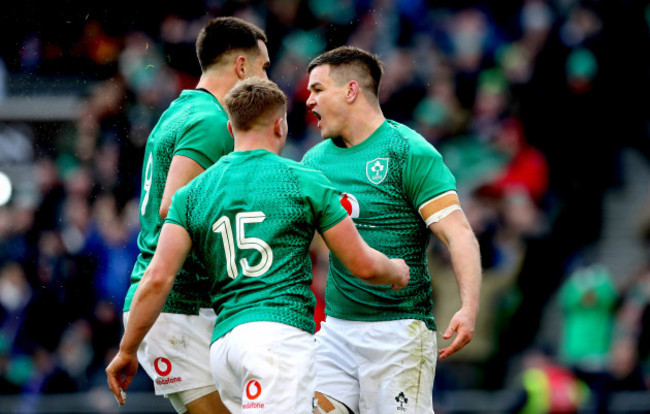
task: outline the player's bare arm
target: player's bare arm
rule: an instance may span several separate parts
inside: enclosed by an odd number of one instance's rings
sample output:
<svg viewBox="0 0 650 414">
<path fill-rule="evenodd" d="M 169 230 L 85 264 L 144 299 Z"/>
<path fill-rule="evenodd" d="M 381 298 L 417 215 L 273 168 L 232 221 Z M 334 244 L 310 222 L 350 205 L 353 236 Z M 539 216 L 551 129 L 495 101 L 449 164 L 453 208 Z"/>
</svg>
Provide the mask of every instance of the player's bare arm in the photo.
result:
<svg viewBox="0 0 650 414">
<path fill-rule="evenodd" d="M 118 353 L 106 369 L 107 378 L 109 387 L 121 405 L 125 403 L 125 397 L 122 391 L 127 389 L 137 370 L 138 363 L 137 356 L 137 349 L 147 333 L 158 317 L 173 284 L 174 279 L 181 268 L 191 248 L 191 240 L 186 230 L 179 225 L 168 223 L 163 226 L 156 252 L 142 279 L 134 297 L 131 307 L 131 315 L 126 326 Z"/>
<path fill-rule="evenodd" d="M 481 268 L 479 246 L 475 236 L 462 210 L 455 210 L 443 219 L 430 225 L 431 230 L 446 246 L 449 250 L 460 293 L 461 309 L 455 313 L 443 335 L 443 339 L 450 339 L 456 333 L 455 337 L 450 345 L 439 350 L 439 358 L 443 360 L 464 347 L 472 338 L 479 306 L 479 301 L 481 282 Z"/>
<path fill-rule="evenodd" d="M 171 202 L 172 197 L 178 189 L 186 185 L 186 184 L 205 170 L 200 164 L 190 158 L 180 155 L 175 155 L 172 159 L 167 177 L 164 191 L 159 212 L 162 219 L 166 219 Z"/>
<path fill-rule="evenodd" d="M 399 290 L 408 284 L 410 272 L 408 267 L 402 259 L 390 259 L 380 252 L 368 246 L 358 233 L 351 218 L 346 218 L 321 234 L 328 247 L 350 271 L 353 275 L 367 283 L 375 285 L 390 285 L 395 290 Z"/>
</svg>

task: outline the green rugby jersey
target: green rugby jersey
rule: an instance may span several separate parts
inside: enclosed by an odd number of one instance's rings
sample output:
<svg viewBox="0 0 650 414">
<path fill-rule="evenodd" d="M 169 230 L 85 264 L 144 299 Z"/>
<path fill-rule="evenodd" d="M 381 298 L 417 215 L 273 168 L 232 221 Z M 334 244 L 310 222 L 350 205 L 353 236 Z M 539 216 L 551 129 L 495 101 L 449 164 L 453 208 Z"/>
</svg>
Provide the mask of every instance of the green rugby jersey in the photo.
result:
<svg viewBox="0 0 650 414">
<path fill-rule="evenodd" d="M 417 209 L 432 199 L 448 191 L 455 191 L 455 179 L 444 164 L 440 155 L 425 139 L 412 129 L 392 121 L 385 121 L 368 139 L 350 148 L 339 147 L 330 139 L 318 144 L 305 154 L 302 161 L 304 165 L 322 171 L 342 193 L 341 202 L 351 216 L 359 232 L 369 245 L 390 257 L 404 259 L 410 269 L 410 283 L 404 288 L 396 292 L 387 286 L 375 286 L 364 283 L 351 275 L 337 258 L 331 254 L 325 302 L 327 315 L 347 320 L 372 321 L 403 319 L 418 319 L 424 321 L 430 329 L 435 329 L 435 323 L 432 313 L 432 290 L 426 260 L 426 249 L 430 233 Z"/>
<path fill-rule="evenodd" d="M 234 141 L 227 128 L 228 115 L 216 98 L 205 90 L 184 90 L 163 114 L 149 136 L 146 146 L 142 175 L 142 191 L 140 201 L 140 222 L 141 228 L 138 238 L 140 252 L 131 275 L 131 284 L 125 300 L 124 311 L 128 311 L 139 282 L 152 258 L 156 247 L 163 222 L 159 212 L 168 173 L 172 159 L 176 154 L 190 158 L 206 169 L 213 165 L 219 158 L 233 151 Z M 198 296 L 196 292 L 207 292 L 203 285 L 209 282 L 200 268 L 201 265 L 190 257 L 177 277 L 162 312 L 189 314 L 198 314 L 200 307 L 210 307 L 208 295 Z"/>
<path fill-rule="evenodd" d="M 315 298 L 310 289 L 312 278 L 312 266 L 308 251 L 315 229 L 322 233 L 344 219 L 347 214 L 339 202 L 339 193 L 321 173 L 265 150 L 235 152 L 225 157 L 176 193 L 166 221 L 183 226 L 191 236 L 195 253 L 213 279 L 211 291 L 212 304 L 218 316 L 213 336 L 213 342 L 240 324 L 256 321 L 270 321 L 282 323 L 313 333 L 315 329 L 313 317 Z"/>
</svg>

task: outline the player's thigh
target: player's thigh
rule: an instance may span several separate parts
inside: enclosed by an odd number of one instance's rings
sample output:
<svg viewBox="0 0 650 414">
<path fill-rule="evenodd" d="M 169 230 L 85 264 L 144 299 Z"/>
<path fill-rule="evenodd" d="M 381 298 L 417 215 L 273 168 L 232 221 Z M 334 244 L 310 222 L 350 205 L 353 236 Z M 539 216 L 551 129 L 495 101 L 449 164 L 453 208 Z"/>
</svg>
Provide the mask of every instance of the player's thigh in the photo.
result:
<svg viewBox="0 0 650 414">
<path fill-rule="evenodd" d="M 211 385 L 205 387 L 193 389 L 167 395 L 167 397 L 174 408 L 179 414 L 187 413 L 192 414 L 228 414 L 229 412 L 222 404 L 215 385 Z"/>
<path fill-rule="evenodd" d="M 360 366 L 360 414 L 416 413 L 420 414 L 433 413 L 432 391 L 437 357 L 437 344 L 435 332 L 427 328 L 423 321 L 415 320 L 398 320 L 394 321 L 376 322 L 374 331 L 368 334 L 366 340 L 367 345 L 361 353 L 366 357 Z"/>
<path fill-rule="evenodd" d="M 363 328 L 364 322 L 345 321 L 328 316 L 325 322 L 321 323 L 321 329 L 315 334 L 317 347 L 316 352 L 316 390 L 345 404 L 355 413 L 359 413 L 359 383 L 357 375 L 357 359 L 353 347 L 347 340 L 352 337 L 359 336 Z"/>
<path fill-rule="evenodd" d="M 166 313 L 161 313 L 156 322 L 145 337 L 138 350 L 138 359 L 141 365 L 153 381 L 156 395 L 165 395 L 214 385 L 209 366 L 209 345 L 216 317 L 212 309 L 201 309 L 199 315 L 186 315 Z M 128 320 L 128 311 L 124 316 L 125 325 Z"/>
<path fill-rule="evenodd" d="M 228 363 L 228 355 L 231 350 L 231 341 L 232 331 L 212 343 L 210 350 L 210 368 L 213 380 L 217 386 L 220 397 L 222 402 L 232 414 L 236 414 L 241 412 L 241 382 L 238 375 Z"/>
<path fill-rule="evenodd" d="M 218 379 L 222 399 L 229 409 L 237 405 L 242 413 L 257 412 L 261 409 L 270 412 L 312 413 L 313 397 L 315 390 L 315 344 L 313 335 L 292 326 L 273 322 L 252 322 L 238 326 L 212 345 L 211 357 L 221 360 L 212 362 L 214 375 Z M 226 370 L 225 375 L 215 371 L 219 367 Z"/>
<path fill-rule="evenodd" d="M 185 404 L 188 410 L 189 414 L 230 414 L 230 412 L 222 402 L 218 392 L 215 387 L 213 391 L 189 402 Z"/>
</svg>

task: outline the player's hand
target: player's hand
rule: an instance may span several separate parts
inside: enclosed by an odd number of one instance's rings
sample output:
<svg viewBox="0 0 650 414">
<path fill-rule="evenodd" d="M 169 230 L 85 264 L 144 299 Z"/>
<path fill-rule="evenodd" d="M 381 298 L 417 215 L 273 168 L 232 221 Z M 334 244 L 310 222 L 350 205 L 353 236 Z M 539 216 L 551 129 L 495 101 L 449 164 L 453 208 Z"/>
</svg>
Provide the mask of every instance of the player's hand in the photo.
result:
<svg viewBox="0 0 650 414">
<path fill-rule="evenodd" d="M 439 359 L 443 360 L 464 347 L 472 338 L 474 332 L 475 322 L 475 315 L 463 309 L 461 309 L 453 316 L 446 330 L 443 335 L 443 339 L 447 340 L 450 339 L 455 332 L 456 336 L 450 345 L 444 348 L 439 350 Z"/>
<path fill-rule="evenodd" d="M 408 285 L 410 277 L 410 270 L 408 266 L 403 259 L 393 258 L 395 259 L 390 259 L 396 269 L 394 281 L 391 285 L 392 289 L 397 291 Z"/>
<path fill-rule="evenodd" d="M 136 373 L 137 372 L 138 364 L 137 356 L 125 353 L 120 351 L 113 359 L 106 369 L 107 381 L 110 389 L 120 405 L 124 405 L 126 402 L 126 395 L 124 391 L 127 389 Z"/>
</svg>

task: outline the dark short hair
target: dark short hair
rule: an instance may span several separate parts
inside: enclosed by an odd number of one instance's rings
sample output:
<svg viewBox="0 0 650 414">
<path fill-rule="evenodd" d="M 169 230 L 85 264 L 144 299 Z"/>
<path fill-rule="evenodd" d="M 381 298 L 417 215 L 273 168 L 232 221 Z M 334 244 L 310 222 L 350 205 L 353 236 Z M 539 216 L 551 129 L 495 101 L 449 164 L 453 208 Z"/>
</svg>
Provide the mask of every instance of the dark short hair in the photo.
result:
<svg viewBox="0 0 650 414">
<path fill-rule="evenodd" d="M 252 77 L 238 83 L 225 97 L 225 105 L 230 117 L 230 121 L 234 128 L 239 130 L 246 131 L 267 121 L 273 121 L 272 117 L 278 113 L 285 114 L 287 107 L 287 99 L 285 94 L 274 82 L 256 77 Z"/>
<path fill-rule="evenodd" d="M 339 80 L 346 82 L 350 80 L 357 80 L 362 88 L 367 90 L 378 96 L 381 79 L 383 72 L 382 64 L 376 55 L 371 54 L 359 48 L 351 46 L 342 46 L 326 52 L 311 61 L 308 68 L 309 74 L 317 66 L 328 65 L 333 68 L 342 70 L 337 71 Z"/>
<path fill-rule="evenodd" d="M 256 26 L 239 18 L 233 17 L 219 17 L 212 19 L 206 23 L 197 37 L 196 46 L 196 51 L 200 66 L 203 71 L 215 64 L 219 63 L 220 58 L 229 52 L 234 51 L 241 51 L 255 54 L 259 53 L 258 40 L 261 40 L 266 43 L 267 38 L 264 32 Z"/>
</svg>

